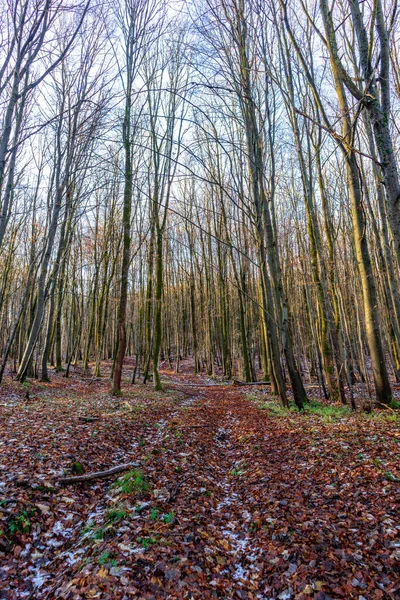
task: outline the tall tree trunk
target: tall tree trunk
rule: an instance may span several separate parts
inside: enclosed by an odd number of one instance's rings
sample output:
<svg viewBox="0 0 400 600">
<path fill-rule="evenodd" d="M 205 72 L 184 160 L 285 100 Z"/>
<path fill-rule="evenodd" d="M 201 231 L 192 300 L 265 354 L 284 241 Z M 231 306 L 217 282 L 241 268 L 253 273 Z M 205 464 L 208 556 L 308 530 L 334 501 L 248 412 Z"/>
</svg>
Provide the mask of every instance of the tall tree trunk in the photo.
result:
<svg viewBox="0 0 400 600">
<path fill-rule="evenodd" d="M 376 291 L 369 251 L 366 230 L 366 225 L 359 170 L 353 144 L 352 129 L 348 102 L 345 94 L 341 71 L 338 65 L 338 51 L 334 27 L 331 14 L 328 9 L 327 0 L 320 0 L 320 4 L 324 23 L 337 95 L 341 111 L 343 138 L 343 145 L 349 191 L 353 229 L 355 253 L 362 286 L 366 333 L 375 385 L 376 398 L 379 403 L 386 404 L 391 403 L 392 395 L 385 360 L 380 332 Z"/>
<path fill-rule="evenodd" d="M 133 183 L 131 137 L 131 83 L 129 84 L 126 99 L 123 127 L 123 134 L 124 156 L 125 163 L 124 168 L 124 188 L 122 224 L 123 228 L 122 261 L 121 274 L 120 293 L 117 320 L 117 352 L 114 370 L 112 394 L 117 395 L 121 395 L 121 388 L 122 372 L 126 348 L 126 321 L 128 286 L 128 280 L 131 250 L 131 215 Z"/>
</svg>

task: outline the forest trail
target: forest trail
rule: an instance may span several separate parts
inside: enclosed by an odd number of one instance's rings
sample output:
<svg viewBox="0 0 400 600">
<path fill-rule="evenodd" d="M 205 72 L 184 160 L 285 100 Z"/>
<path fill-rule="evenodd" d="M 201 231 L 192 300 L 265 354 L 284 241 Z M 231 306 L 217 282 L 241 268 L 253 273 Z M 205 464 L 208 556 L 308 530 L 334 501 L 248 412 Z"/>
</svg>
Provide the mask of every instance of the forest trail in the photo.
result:
<svg viewBox="0 0 400 600">
<path fill-rule="evenodd" d="M 310 414 L 289 413 L 284 417 L 265 408 L 267 389 L 249 391 L 229 385 L 195 388 L 196 381 L 204 383 L 202 378 L 164 371 L 165 392 L 154 392 L 149 385 L 128 386 L 124 398 L 110 398 L 106 390 L 107 381 L 75 377 L 70 383 L 55 375 L 53 383 L 32 385 L 29 401 L 22 401 L 13 381 L 1 391 L 2 475 L 1 500 L 13 499 L 0 514 L 7 537 L 3 537 L 0 570 L 0 598 L 69 599 L 88 598 L 119 599 L 204 598 L 273 599 L 390 599 L 399 597 L 398 570 L 399 549 L 398 496 L 399 423 L 358 414 L 330 420 Z M 53 477 L 67 471 L 73 461 L 81 461 L 88 473 L 128 462 L 139 464 L 134 474 L 68 486 L 56 484 Z"/>
</svg>

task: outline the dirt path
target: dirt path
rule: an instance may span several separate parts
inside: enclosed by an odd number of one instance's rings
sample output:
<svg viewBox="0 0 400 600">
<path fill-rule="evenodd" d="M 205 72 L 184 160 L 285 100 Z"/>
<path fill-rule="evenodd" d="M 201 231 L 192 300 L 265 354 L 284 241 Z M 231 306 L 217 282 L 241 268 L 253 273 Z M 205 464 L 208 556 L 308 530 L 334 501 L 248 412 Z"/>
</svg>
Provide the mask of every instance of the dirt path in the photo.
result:
<svg viewBox="0 0 400 600">
<path fill-rule="evenodd" d="M 52 389 L 52 401 L 45 386 L 38 391 L 34 404 L 10 405 L 3 410 L 4 421 L 14 419 L 13 430 L 3 428 L 3 498 L 18 497 L 18 502 L 12 510 L 14 522 L 25 506 L 30 531 L 18 531 L 2 552 L 0 572 L 0 598 L 68 599 L 101 598 L 105 599 L 160 598 L 318 599 L 341 598 L 363 600 L 398 597 L 398 487 L 397 476 L 399 429 L 396 424 L 355 417 L 332 423 L 308 416 L 274 417 L 232 386 L 194 388 L 195 377 L 166 375 L 169 379 L 165 394 L 153 394 L 149 387 L 139 386 L 124 399 L 111 400 L 102 388 Z M 104 481 L 62 488 L 48 484 L 54 475 L 79 458 L 90 471 L 133 460 L 139 462 L 142 481 L 132 490 Z M 96 421 L 83 423 L 78 416 L 89 415 Z M 20 486 L 30 476 L 30 485 Z"/>
</svg>

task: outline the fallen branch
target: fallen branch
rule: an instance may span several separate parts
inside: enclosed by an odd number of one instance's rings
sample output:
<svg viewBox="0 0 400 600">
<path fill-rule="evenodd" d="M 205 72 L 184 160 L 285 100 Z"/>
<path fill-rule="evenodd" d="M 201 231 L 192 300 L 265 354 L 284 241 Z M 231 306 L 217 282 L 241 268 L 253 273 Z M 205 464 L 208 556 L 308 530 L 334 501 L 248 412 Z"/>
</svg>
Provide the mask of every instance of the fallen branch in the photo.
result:
<svg viewBox="0 0 400 600">
<path fill-rule="evenodd" d="M 108 477 L 115 474 L 129 470 L 138 466 L 138 463 L 128 463 L 126 464 L 120 465 L 104 471 L 101 471 L 78 476 L 64 477 L 57 477 L 57 482 L 64 484 L 71 484 L 94 480 L 95 479 Z"/>
<path fill-rule="evenodd" d="M 222 383 L 212 384 L 198 383 L 194 384 L 186 383 L 181 384 L 186 387 L 201 388 L 208 388 L 225 387 L 233 384 L 231 383 L 233 382 L 224 382 Z"/>
<path fill-rule="evenodd" d="M 250 382 L 246 382 L 234 379 L 232 382 L 232 385 L 235 386 L 253 386 L 270 385 L 271 382 L 269 381 L 262 381 Z"/>
<path fill-rule="evenodd" d="M 183 383 L 184 387 L 205 388 L 213 388 L 231 386 L 255 386 L 270 385 L 271 381 L 266 381 L 246 382 L 238 380 L 233 380 L 231 381 L 211 384 L 209 383 L 198 383 L 194 384 L 188 383 Z"/>
<path fill-rule="evenodd" d="M 194 474 L 190 474 L 180 480 L 172 489 L 170 492 L 169 499 L 169 503 L 170 503 L 175 500 L 177 496 L 182 485 L 188 480 L 193 477 L 194 477 Z"/>
<path fill-rule="evenodd" d="M 394 595 L 393 595 L 385 588 L 383 584 L 377 583 L 377 586 L 388 595 L 391 600 L 395 600 L 395 599 Z"/>
<path fill-rule="evenodd" d="M 320 389 L 321 387 L 321 385 L 319 384 L 304 384 L 304 387 L 307 389 Z"/>
<path fill-rule="evenodd" d="M 79 420 L 83 422 L 93 422 L 99 420 L 99 417 L 91 417 L 79 416 Z"/>
</svg>

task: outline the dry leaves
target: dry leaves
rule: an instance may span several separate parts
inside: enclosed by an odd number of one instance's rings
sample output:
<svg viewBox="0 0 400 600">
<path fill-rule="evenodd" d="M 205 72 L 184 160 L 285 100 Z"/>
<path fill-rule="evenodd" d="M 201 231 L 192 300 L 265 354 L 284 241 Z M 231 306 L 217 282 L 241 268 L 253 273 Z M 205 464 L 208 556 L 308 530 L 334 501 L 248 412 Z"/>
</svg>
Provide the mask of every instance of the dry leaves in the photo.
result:
<svg viewBox="0 0 400 600">
<path fill-rule="evenodd" d="M 177 598 L 302 599 L 327 600 L 331 598 L 376 600 L 399 597 L 399 425 L 360 414 L 328 423 L 317 416 L 290 414 L 286 419 L 261 410 L 238 387 L 194 388 L 195 377 L 163 374 L 171 380 L 164 393 L 154 393 L 150 387 L 125 385 L 128 392 L 121 400 L 107 396 L 108 380 L 92 383 L 76 376 L 69 382 L 54 374 L 53 383 L 33 386 L 30 403 L 15 402 L 19 385 L 9 380 L 1 392 L 1 498 L 17 500 L 1 513 L 0 598 L 70 599 L 81 598 Z M 140 461 L 144 484 L 131 490 L 112 479 L 65 487 L 55 484 L 53 479 L 79 460 L 92 472 L 130 461 Z M 14 400 L 7 405 L 8 392 Z"/>
</svg>

